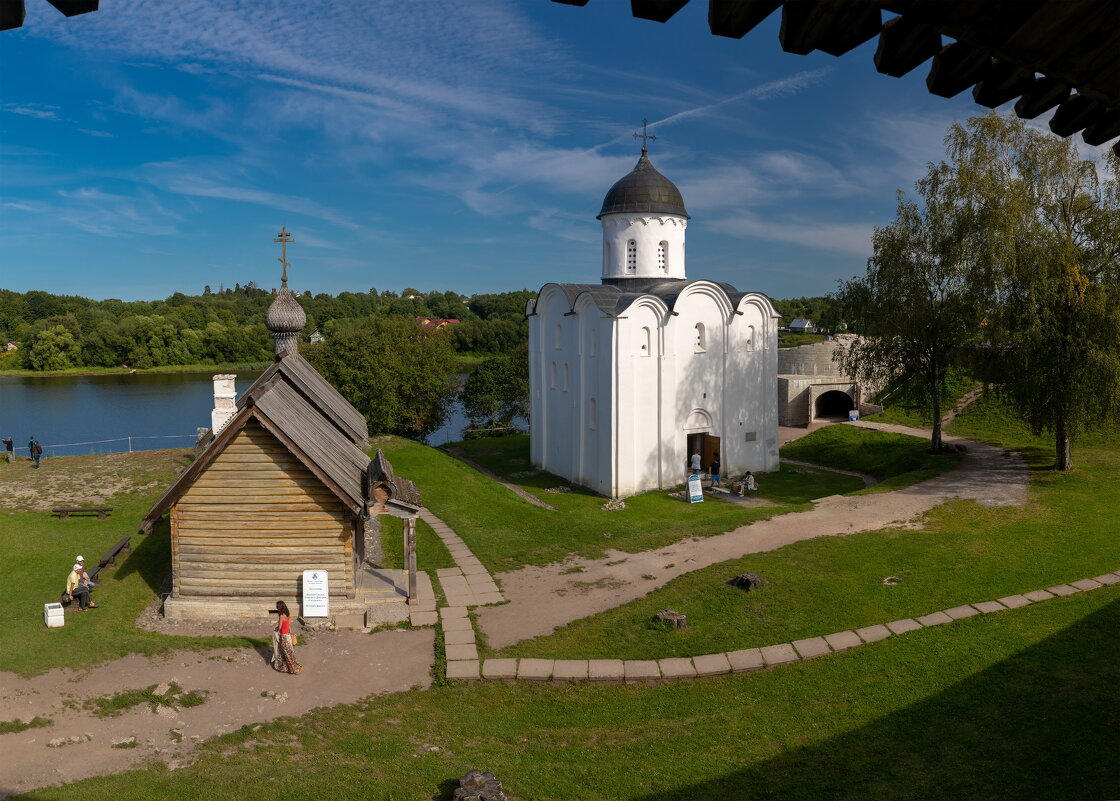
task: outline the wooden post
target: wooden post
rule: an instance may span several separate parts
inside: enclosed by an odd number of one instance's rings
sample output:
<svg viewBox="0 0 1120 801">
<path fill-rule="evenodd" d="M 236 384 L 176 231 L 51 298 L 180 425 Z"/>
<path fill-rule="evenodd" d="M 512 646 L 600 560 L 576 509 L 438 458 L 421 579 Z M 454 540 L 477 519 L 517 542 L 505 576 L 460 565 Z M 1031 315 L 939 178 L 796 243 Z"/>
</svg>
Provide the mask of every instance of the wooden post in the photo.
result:
<svg viewBox="0 0 1120 801">
<path fill-rule="evenodd" d="M 416 517 L 409 517 L 404 519 L 404 550 L 408 580 L 408 604 L 418 604 L 417 585 L 416 529 Z"/>
</svg>

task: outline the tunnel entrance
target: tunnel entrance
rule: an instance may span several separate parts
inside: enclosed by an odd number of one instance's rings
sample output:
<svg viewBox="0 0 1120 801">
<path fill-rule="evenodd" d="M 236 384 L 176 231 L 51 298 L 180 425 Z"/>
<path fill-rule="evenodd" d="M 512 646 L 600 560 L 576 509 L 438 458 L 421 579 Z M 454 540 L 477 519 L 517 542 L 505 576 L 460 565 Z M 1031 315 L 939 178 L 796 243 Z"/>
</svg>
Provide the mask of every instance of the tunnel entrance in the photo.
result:
<svg viewBox="0 0 1120 801">
<path fill-rule="evenodd" d="M 848 420 L 850 410 L 855 409 L 855 404 L 847 393 L 837 390 L 829 390 L 816 398 L 814 410 L 814 420 Z"/>
</svg>

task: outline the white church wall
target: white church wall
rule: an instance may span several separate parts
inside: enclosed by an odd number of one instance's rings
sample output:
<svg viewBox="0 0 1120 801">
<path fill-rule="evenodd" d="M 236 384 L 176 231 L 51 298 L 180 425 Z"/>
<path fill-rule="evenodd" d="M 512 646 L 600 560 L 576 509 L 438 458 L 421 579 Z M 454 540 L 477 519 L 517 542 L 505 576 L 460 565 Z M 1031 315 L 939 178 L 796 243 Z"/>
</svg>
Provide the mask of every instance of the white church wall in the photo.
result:
<svg viewBox="0 0 1120 801">
<path fill-rule="evenodd" d="M 662 323 L 666 310 L 663 304 L 652 297 L 635 303 L 618 321 L 618 455 L 618 477 L 615 494 L 628 495 L 660 486 L 662 469 L 659 450 L 660 432 L 659 405 L 662 339 Z"/>
<path fill-rule="evenodd" d="M 727 364 L 728 384 L 726 397 L 728 414 L 728 442 L 724 449 L 724 470 L 729 474 L 737 474 L 747 470 L 762 472 L 777 469 L 776 362 L 776 325 L 770 303 L 762 296 L 748 296 L 740 303 L 737 314 L 732 318 Z"/>
<path fill-rule="evenodd" d="M 644 277 L 685 278 L 685 235 L 688 219 L 674 215 L 645 216 L 630 214 L 610 214 L 601 218 L 604 240 L 603 278 Z M 664 259 L 659 256 L 659 247 L 664 243 Z"/>
</svg>

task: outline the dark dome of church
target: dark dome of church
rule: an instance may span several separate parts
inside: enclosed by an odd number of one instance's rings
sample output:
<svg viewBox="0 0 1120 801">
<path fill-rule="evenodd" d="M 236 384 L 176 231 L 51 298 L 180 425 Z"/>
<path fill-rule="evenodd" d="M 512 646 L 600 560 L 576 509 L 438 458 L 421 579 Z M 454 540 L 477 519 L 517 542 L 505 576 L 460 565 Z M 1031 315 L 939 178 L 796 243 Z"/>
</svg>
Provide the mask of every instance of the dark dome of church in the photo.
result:
<svg viewBox="0 0 1120 801">
<path fill-rule="evenodd" d="M 614 184 L 605 196 L 598 218 L 608 214 L 621 213 L 664 213 L 677 215 L 689 218 L 680 192 L 674 184 L 654 168 L 643 148 L 641 157 L 632 171 Z"/>
</svg>

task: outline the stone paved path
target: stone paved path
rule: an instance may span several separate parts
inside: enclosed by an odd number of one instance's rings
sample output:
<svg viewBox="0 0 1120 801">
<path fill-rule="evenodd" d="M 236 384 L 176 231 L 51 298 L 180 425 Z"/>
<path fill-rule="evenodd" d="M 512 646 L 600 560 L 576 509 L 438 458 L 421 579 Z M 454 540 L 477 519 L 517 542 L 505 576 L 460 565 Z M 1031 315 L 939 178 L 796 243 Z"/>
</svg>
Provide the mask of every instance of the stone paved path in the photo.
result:
<svg viewBox="0 0 1120 801">
<path fill-rule="evenodd" d="M 1058 597 L 1120 584 L 1120 570 L 1064 584 L 998 599 L 962 605 L 921 616 L 767 646 L 704 655 L 645 660 L 600 659 L 582 660 L 562 660 L 531 658 L 494 658 L 466 666 L 451 677 L 465 679 L 511 679 L 570 682 L 607 681 L 629 683 L 662 679 L 695 678 L 758 670 L 783 664 L 812 659 L 921 629 L 935 626 L 978 615 L 1010 610 Z"/>
<path fill-rule="evenodd" d="M 782 547 L 796 541 L 823 536 L 837 536 L 901 525 L 914 525 L 911 521 L 951 498 L 970 499 L 987 506 L 1006 506 L 1026 504 L 1029 472 L 1020 456 L 999 447 L 947 436 L 944 441 L 965 444 L 968 449 L 958 468 L 911 487 L 889 493 L 854 496 L 833 496 L 818 500 L 811 511 L 788 514 L 747 525 L 721 535 L 683 541 L 658 549 L 635 554 L 612 550 L 600 559 L 571 558 L 560 565 L 526 567 L 497 576 L 509 605 L 479 609 L 479 622 L 491 646 L 501 648 L 522 640 L 551 633 L 558 626 L 627 603 L 681 575 L 716 563 Z M 922 430 L 868 423 L 846 424 L 922 436 Z"/>
</svg>

